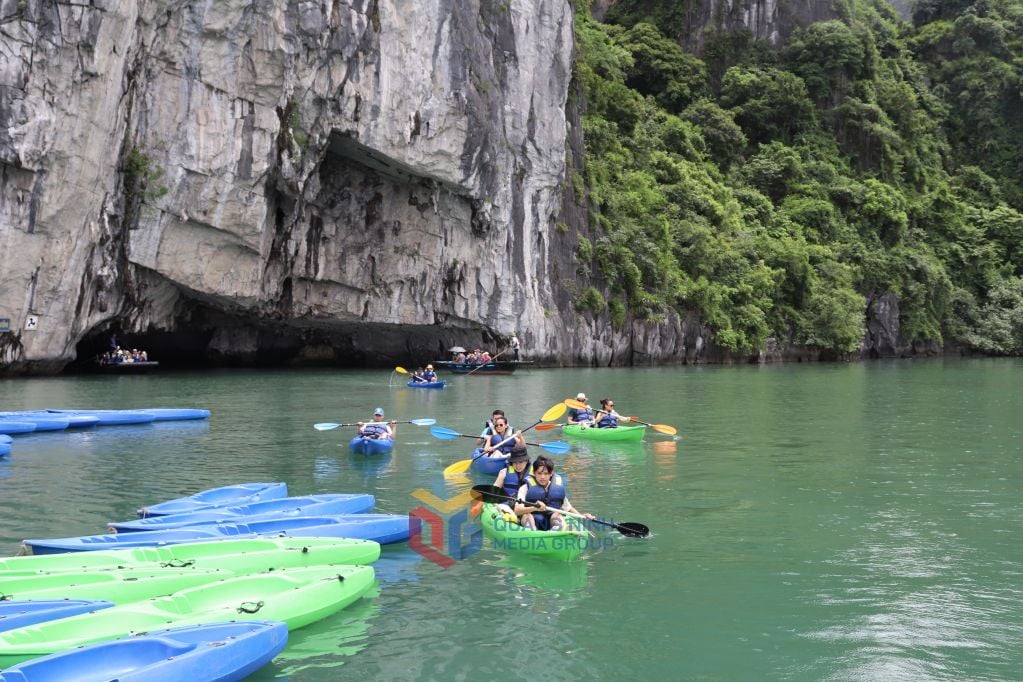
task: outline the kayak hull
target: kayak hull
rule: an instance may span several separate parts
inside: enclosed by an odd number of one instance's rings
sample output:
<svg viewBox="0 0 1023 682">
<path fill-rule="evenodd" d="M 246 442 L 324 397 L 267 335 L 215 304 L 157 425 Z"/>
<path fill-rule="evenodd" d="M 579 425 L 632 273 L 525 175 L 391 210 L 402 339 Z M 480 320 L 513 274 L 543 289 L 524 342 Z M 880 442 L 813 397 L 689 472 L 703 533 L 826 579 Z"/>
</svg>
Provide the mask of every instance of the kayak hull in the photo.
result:
<svg viewBox="0 0 1023 682">
<path fill-rule="evenodd" d="M 375 583 L 373 568 L 368 566 L 318 566 L 283 570 L 239 577 L 212 584 L 187 589 L 165 596 L 20 628 L 0 634 L 0 669 L 36 656 L 46 655 L 76 647 L 162 628 L 216 622 L 248 617 L 282 621 L 291 629 L 297 629 L 335 613 L 365 595 Z"/>
<path fill-rule="evenodd" d="M 446 381 L 424 382 L 409 381 L 407 385 L 411 388 L 438 389 L 443 389 L 446 385 Z"/>
<path fill-rule="evenodd" d="M 240 573 L 254 573 L 275 569 L 331 564 L 367 564 L 375 562 L 380 557 L 380 545 L 376 542 L 362 539 L 303 537 L 274 537 L 265 538 L 221 539 L 210 541 L 185 543 L 166 546 L 14 557 L 0 559 L 0 576 L 33 575 L 64 572 L 103 571 L 120 568 L 161 567 L 189 567 L 202 570 L 222 569 Z"/>
<path fill-rule="evenodd" d="M 267 500 L 283 498 L 287 496 L 287 485 L 281 481 L 270 483 L 253 483 L 225 486 L 204 491 L 190 496 L 167 501 L 138 509 L 139 517 L 157 516 L 191 512 L 232 505 L 247 504 Z"/>
<path fill-rule="evenodd" d="M 296 537 L 337 537 L 372 540 L 384 544 L 407 540 L 409 536 L 409 517 L 405 515 L 375 514 L 352 514 L 314 517 L 302 516 L 244 522 L 191 526 L 174 529 L 49 539 L 25 539 L 22 544 L 36 555 L 169 545 L 222 538 L 273 535 Z"/>
<path fill-rule="evenodd" d="M 495 475 L 507 466 L 508 460 L 508 455 L 503 453 L 497 456 L 485 455 L 481 455 L 483 448 L 477 448 L 472 455 L 472 461 L 471 468 L 478 472 L 489 475 Z"/>
<path fill-rule="evenodd" d="M 614 428 L 581 427 L 575 424 L 566 424 L 563 428 L 563 433 L 568 436 L 589 440 L 609 442 L 634 442 L 642 440 L 645 434 L 646 426 L 621 426 Z"/>
<path fill-rule="evenodd" d="M 242 520 L 261 520 L 273 517 L 335 515 L 368 512 L 375 504 L 375 496 L 366 494 L 328 494 L 300 497 L 292 497 L 194 512 L 109 523 L 108 527 L 111 532 L 136 532 L 176 528 L 197 525 L 223 523 Z"/>
<path fill-rule="evenodd" d="M 0 680 L 18 681 L 71 679 L 84 681 L 116 679 L 120 682 L 177 682 L 181 680 L 240 680 L 250 675 L 271 661 L 288 643 L 288 629 L 285 623 L 275 621 L 214 623 L 166 629 L 65 651 L 26 662 L 0 674 Z"/>
<path fill-rule="evenodd" d="M 57 599 L 53 600 L 0 601 L 0 632 L 14 629 L 30 625 L 98 610 L 114 606 L 113 602 L 105 600 L 78 600 Z"/>
<path fill-rule="evenodd" d="M 559 560 L 573 560 L 578 558 L 586 547 L 588 537 L 585 530 L 575 527 L 558 531 L 539 531 L 526 528 L 515 522 L 504 520 L 496 505 L 488 503 L 483 505 L 480 522 L 484 535 L 490 538 L 495 549 L 513 554 L 524 554 L 547 557 Z"/>
<path fill-rule="evenodd" d="M 372 438 L 357 436 L 349 442 L 349 449 L 354 453 L 362 454 L 368 456 L 388 453 L 392 451 L 394 446 L 394 440 L 389 438 Z"/>
</svg>

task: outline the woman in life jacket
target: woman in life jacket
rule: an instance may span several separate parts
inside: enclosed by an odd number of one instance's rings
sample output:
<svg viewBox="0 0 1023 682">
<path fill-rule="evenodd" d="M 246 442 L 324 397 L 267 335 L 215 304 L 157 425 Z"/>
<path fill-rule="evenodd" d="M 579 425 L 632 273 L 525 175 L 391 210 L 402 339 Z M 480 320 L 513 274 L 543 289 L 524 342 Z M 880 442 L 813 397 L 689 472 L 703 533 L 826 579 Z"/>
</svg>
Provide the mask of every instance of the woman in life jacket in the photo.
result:
<svg viewBox="0 0 1023 682">
<path fill-rule="evenodd" d="M 532 474 L 532 467 L 529 462 L 529 456 L 526 446 L 517 444 L 512 448 L 508 461 L 508 466 L 499 472 L 493 484 L 496 487 L 503 488 L 505 495 L 514 498 L 518 495 L 519 490 L 526 481 L 527 477 Z M 498 510 L 503 514 L 506 521 L 513 523 L 521 523 L 519 518 L 515 513 L 511 503 L 502 503 L 498 505 Z"/>
<path fill-rule="evenodd" d="M 506 417 L 498 417 L 494 419 L 493 434 L 485 437 L 484 454 L 489 456 L 496 450 L 501 453 L 509 454 L 516 444 L 524 444 L 524 440 L 520 432 L 513 435 L 509 429 Z"/>
<path fill-rule="evenodd" d="M 561 530 L 565 523 L 564 516 L 556 512 L 560 510 L 582 515 L 589 519 L 596 518 L 591 514 L 581 512 L 573 507 L 567 497 L 561 477 L 555 474 L 553 461 L 545 456 L 539 456 L 532 465 L 533 473 L 526 477 L 526 481 L 519 489 L 515 512 L 519 516 L 524 527 L 540 530 Z"/>
<path fill-rule="evenodd" d="M 619 420 L 624 421 L 630 421 L 628 417 L 623 417 L 614 410 L 614 401 L 610 398 L 601 399 L 601 409 L 596 411 L 594 418 L 595 424 L 598 428 L 617 428 Z"/>
<path fill-rule="evenodd" d="M 384 411 L 382 407 L 377 407 L 374 411 L 373 416 L 373 420 L 369 422 L 364 422 L 360 421 L 356 423 L 359 436 L 377 439 L 393 439 L 396 434 L 396 421 L 392 420 L 389 423 L 384 421 Z"/>
<path fill-rule="evenodd" d="M 594 418 L 594 411 L 589 405 L 586 396 L 583 392 L 579 392 L 575 399 L 585 404 L 585 408 L 569 408 L 566 421 L 571 424 L 592 425 Z"/>
</svg>

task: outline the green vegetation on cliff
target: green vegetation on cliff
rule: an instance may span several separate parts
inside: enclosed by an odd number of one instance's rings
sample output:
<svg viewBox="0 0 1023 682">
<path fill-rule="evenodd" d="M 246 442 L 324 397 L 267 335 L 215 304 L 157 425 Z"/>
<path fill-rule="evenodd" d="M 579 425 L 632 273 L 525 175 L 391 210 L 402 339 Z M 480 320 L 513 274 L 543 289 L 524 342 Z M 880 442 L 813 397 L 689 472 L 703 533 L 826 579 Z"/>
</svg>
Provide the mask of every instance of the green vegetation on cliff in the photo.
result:
<svg viewBox="0 0 1023 682">
<path fill-rule="evenodd" d="M 657 26 L 672 26 L 673 1 L 618 2 L 609 24 L 594 21 L 584 6 L 578 9 L 576 77 L 585 89 L 585 184 L 590 215 L 589 238 L 581 237 L 578 253 L 583 272 L 607 284 L 604 295 L 588 296 L 583 309 L 607 309 L 619 326 L 626 315 L 656 319 L 667 307 L 698 312 L 722 346 L 743 354 L 762 347 L 770 336 L 840 354 L 860 348 L 870 305 L 888 293 L 898 297 L 902 337 L 908 342 L 960 342 L 991 353 L 1020 354 L 1023 347 L 1023 0 L 919 1 L 909 26 L 885 3 L 857 0 L 836 3 L 842 18 L 797 29 L 782 50 L 772 50 L 742 34 L 711 37 L 701 59 L 680 49 L 678 36 L 665 35 Z"/>
</svg>

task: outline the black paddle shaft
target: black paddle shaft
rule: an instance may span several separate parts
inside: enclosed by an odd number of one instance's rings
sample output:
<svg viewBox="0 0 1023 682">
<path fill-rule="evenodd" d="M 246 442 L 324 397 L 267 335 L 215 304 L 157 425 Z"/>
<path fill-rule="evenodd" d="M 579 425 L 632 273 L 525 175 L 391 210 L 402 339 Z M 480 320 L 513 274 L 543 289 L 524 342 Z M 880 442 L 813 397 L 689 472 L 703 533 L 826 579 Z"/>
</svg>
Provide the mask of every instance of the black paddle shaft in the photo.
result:
<svg viewBox="0 0 1023 682">
<path fill-rule="evenodd" d="M 502 488 L 490 485 L 477 485 L 472 488 L 472 496 L 488 503 L 495 503 L 501 501 L 520 501 L 515 498 L 505 494 Z M 587 519 L 598 524 L 614 528 L 627 537 L 647 537 L 651 530 L 644 524 L 629 522 L 619 524 L 595 519 Z M 523 502 L 523 504 L 534 506 L 527 502 Z M 549 509 L 553 512 L 559 511 L 557 509 Z"/>
</svg>

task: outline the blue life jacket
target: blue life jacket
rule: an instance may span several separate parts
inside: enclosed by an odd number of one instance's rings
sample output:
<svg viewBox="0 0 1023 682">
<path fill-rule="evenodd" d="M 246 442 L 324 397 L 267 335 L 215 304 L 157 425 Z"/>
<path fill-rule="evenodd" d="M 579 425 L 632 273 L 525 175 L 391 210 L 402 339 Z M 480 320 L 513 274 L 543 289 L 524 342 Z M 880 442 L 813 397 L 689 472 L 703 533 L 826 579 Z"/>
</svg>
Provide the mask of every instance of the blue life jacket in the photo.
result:
<svg viewBox="0 0 1023 682">
<path fill-rule="evenodd" d="M 388 424 L 381 422 L 368 422 L 363 426 L 362 433 L 362 437 L 377 438 L 388 438 Z"/>
<path fill-rule="evenodd" d="M 434 371 L 430 370 L 424 371 L 423 377 L 426 382 L 434 382 L 437 380 L 437 376 Z"/>
<path fill-rule="evenodd" d="M 597 424 L 597 428 L 613 428 L 618 426 L 617 415 L 611 414 L 605 414 L 600 420 Z"/>
<path fill-rule="evenodd" d="M 566 496 L 566 492 L 559 474 L 554 474 L 551 481 L 546 489 L 539 485 L 534 476 L 531 474 L 526 477 L 526 483 L 528 486 L 526 493 L 526 502 L 533 502 L 542 501 L 550 508 L 559 510 L 564 503 Z"/>
<path fill-rule="evenodd" d="M 572 417 L 576 422 L 587 421 L 592 421 L 594 414 L 590 407 L 579 409 L 573 409 Z"/>
<path fill-rule="evenodd" d="M 514 437 L 509 440 L 496 449 L 505 454 L 509 454 L 515 445 L 517 440 Z M 510 436 L 501 436 L 495 433 L 488 437 L 488 444 L 492 447 L 508 438 Z"/>
<path fill-rule="evenodd" d="M 532 475 L 532 466 L 531 464 L 525 469 L 522 477 L 515 471 L 514 466 L 509 464 L 506 473 L 503 485 L 504 490 L 506 495 L 513 498 L 517 496 L 519 490 L 527 478 Z"/>
</svg>

